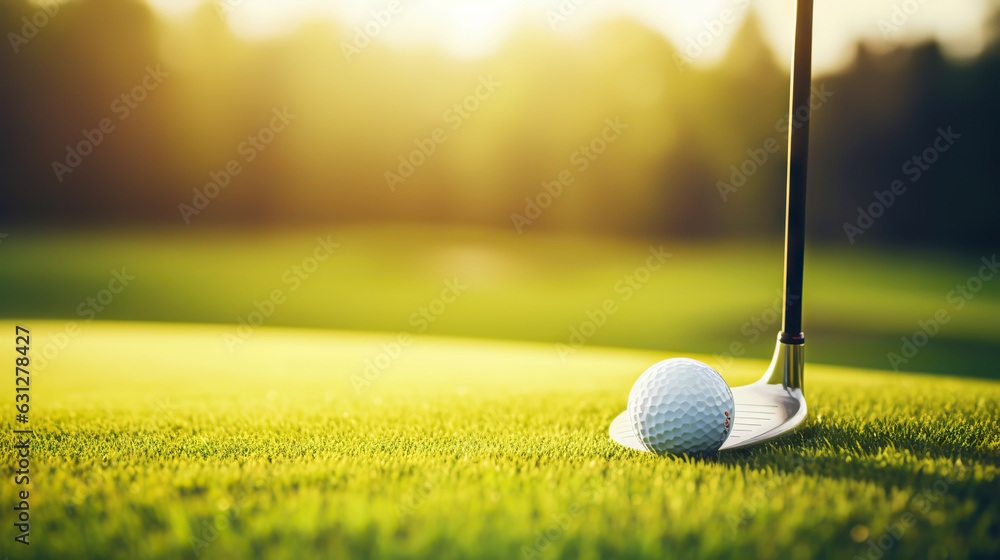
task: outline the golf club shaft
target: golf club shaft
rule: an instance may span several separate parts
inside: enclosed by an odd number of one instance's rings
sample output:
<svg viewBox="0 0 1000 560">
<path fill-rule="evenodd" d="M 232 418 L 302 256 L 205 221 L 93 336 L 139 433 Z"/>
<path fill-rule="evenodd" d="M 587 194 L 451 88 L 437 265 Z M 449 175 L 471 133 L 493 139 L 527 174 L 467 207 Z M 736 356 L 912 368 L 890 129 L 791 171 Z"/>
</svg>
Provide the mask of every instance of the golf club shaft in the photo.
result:
<svg viewBox="0 0 1000 560">
<path fill-rule="evenodd" d="M 788 158 L 785 245 L 784 304 L 781 341 L 788 344 L 800 344 L 804 341 L 802 331 L 802 297 L 805 231 L 805 207 L 811 86 L 811 75 L 813 0 L 796 0 L 795 33 L 791 78 L 789 144 Z"/>
</svg>

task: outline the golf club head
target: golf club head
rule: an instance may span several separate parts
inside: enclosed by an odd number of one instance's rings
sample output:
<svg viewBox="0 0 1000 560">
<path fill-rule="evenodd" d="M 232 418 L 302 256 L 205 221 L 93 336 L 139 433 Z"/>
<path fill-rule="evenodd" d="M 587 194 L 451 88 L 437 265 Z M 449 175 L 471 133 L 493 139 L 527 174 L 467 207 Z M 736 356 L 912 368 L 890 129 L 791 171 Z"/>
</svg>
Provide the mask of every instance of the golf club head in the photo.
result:
<svg viewBox="0 0 1000 560">
<path fill-rule="evenodd" d="M 749 385 L 732 388 L 735 406 L 733 429 L 719 450 L 743 447 L 766 441 L 792 430 L 806 417 L 807 408 L 803 390 L 804 362 L 804 344 L 784 344 L 779 340 L 770 366 L 759 381 Z M 640 451 L 650 451 L 637 435 L 638 431 L 632 426 L 626 410 L 614 419 L 608 431 L 612 440 L 626 447 Z"/>
<path fill-rule="evenodd" d="M 790 335 L 785 339 L 795 344 L 783 342 L 781 333 L 770 366 L 759 381 L 749 385 L 733 388 L 734 414 L 732 429 L 720 449 L 730 449 L 752 445 L 774 438 L 795 428 L 806 417 L 807 409 L 803 392 L 804 348 L 802 330 L 802 294 L 805 235 L 805 195 L 807 174 L 809 121 L 806 117 L 801 126 L 793 127 L 789 132 L 784 264 L 784 302 L 781 331 Z M 790 119 L 803 107 L 808 117 L 811 77 L 813 0 L 796 0 L 795 27 L 791 80 Z M 612 422 L 609 431 L 611 438 L 623 446 L 642 451 L 650 451 L 638 436 L 638 428 L 631 423 L 626 410 Z"/>
</svg>

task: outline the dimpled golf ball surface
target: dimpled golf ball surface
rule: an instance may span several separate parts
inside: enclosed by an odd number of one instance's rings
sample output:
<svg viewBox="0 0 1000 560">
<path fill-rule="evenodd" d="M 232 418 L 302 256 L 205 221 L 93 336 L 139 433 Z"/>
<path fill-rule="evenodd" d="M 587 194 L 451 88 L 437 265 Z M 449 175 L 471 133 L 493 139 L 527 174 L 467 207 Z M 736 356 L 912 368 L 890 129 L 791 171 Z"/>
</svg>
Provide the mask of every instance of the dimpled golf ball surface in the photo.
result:
<svg viewBox="0 0 1000 560">
<path fill-rule="evenodd" d="M 729 435 L 734 419 L 734 399 L 730 389 L 719 373 L 705 363 L 685 358 L 676 358 L 660 362 L 647 369 L 637 380 L 630 393 L 627 409 L 634 432 L 650 451 L 661 453 L 681 454 L 712 453 L 718 450 Z"/>
</svg>

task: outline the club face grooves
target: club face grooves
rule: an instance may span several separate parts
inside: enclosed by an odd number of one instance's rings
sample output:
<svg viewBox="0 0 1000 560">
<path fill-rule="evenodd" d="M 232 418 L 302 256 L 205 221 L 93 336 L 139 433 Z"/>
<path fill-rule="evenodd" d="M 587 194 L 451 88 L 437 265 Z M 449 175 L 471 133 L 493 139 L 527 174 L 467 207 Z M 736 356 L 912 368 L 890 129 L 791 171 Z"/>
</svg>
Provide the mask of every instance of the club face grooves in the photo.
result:
<svg viewBox="0 0 1000 560">
<path fill-rule="evenodd" d="M 758 383 L 733 389 L 735 404 L 734 423 L 732 431 L 719 450 L 725 450 L 748 446 L 772 439 L 792 430 L 804 420 L 807 412 L 806 403 L 801 391 L 796 389 L 789 390 L 779 386 Z M 632 449 L 645 452 L 649 451 L 633 430 L 628 418 L 627 412 L 622 412 L 612 423 L 609 430 L 610 438 L 619 444 Z M 746 410 L 758 410 L 762 406 L 771 406 L 774 410 L 768 418 L 760 419 L 755 416 L 753 420 L 741 421 L 741 416 L 753 413 Z M 761 405 L 761 399 L 767 400 L 774 404 Z"/>
</svg>

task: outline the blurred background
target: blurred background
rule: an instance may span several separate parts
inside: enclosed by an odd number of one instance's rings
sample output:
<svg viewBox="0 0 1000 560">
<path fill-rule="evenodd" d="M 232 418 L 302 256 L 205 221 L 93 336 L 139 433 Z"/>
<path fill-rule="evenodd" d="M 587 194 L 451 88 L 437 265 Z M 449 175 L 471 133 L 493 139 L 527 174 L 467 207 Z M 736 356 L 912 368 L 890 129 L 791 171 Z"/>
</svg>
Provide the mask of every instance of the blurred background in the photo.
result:
<svg viewBox="0 0 1000 560">
<path fill-rule="evenodd" d="M 0 214 L 0 314 L 13 318 L 241 323 L 277 288 L 286 294 L 264 325 L 438 334 L 718 353 L 716 367 L 725 367 L 728 356 L 768 358 L 777 332 L 775 299 L 780 287 L 793 0 L 685 2 L 485 1 L 352 2 L 237 0 L 90 0 L 35 2 L 8 0 L 0 4 L 0 26 L 9 45 L 1 49 L 0 155 L 4 179 Z M 816 3 L 805 316 L 810 361 L 996 378 L 1000 347 L 1000 282 L 985 278 L 999 241 L 995 137 L 1000 117 L 1000 2 L 849 1 Z M 315 252 L 317 235 L 339 244 L 332 257 L 290 282 L 286 274 Z M 413 317 L 455 279 L 469 287 L 424 322 Z M 575 335 L 608 298 L 619 308 L 582 339 Z M 136 278 L 103 303 L 100 292 L 123 269 Z M 658 247 L 671 255 L 659 270 L 639 270 Z M 909 353 L 906 342 L 923 329 L 929 341 Z M 949 318 L 935 330 L 925 326 L 942 308 Z"/>
</svg>

